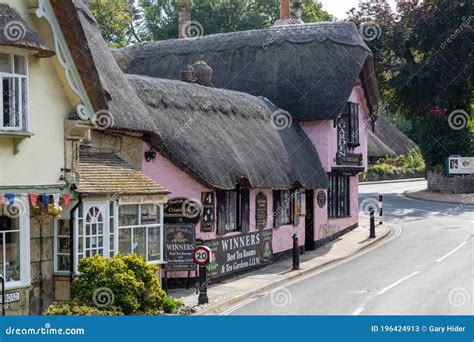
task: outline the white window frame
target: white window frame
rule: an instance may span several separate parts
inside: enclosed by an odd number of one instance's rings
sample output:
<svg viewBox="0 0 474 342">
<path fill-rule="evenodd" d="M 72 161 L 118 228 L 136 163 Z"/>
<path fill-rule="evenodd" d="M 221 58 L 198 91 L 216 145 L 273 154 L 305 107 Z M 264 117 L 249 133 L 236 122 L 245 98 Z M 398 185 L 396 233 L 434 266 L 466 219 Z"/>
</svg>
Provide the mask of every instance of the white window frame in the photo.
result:
<svg viewBox="0 0 474 342">
<path fill-rule="evenodd" d="M 149 203 L 126 203 L 128 204 L 117 205 L 116 207 L 117 213 L 115 223 L 116 229 L 115 240 L 116 254 L 120 253 L 119 252 L 118 238 L 120 230 L 131 229 L 131 243 L 133 246 L 133 230 L 137 228 L 145 228 L 145 259 L 148 264 L 162 264 L 164 261 L 164 227 L 163 222 L 164 208 L 163 204 Z M 120 206 L 128 206 L 130 205 L 138 205 L 138 219 L 141 220 L 141 205 L 156 205 L 160 218 L 159 222 L 155 224 L 143 224 L 123 226 L 119 226 L 119 217 L 118 215 Z M 148 228 L 160 228 L 160 259 L 158 260 L 148 261 Z M 131 250 L 133 254 L 132 245 Z"/>
<path fill-rule="evenodd" d="M 29 86 L 29 72 L 28 68 L 29 66 L 28 59 L 29 55 L 24 52 L 20 52 L 14 49 L 0 49 L 0 53 L 9 55 L 9 62 L 12 73 L 0 72 L 0 106 L 2 110 L 0 111 L 1 115 L 0 120 L 0 131 L 9 131 L 14 132 L 18 131 L 23 132 L 28 132 L 29 128 L 29 113 L 28 108 Z M 4 126 L 3 119 L 3 77 L 17 78 L 21 81 L 18 82 L 20 89 L 18 92 L 19 96 L 18 102 L 21 108 L 19 112 L 19 118 L 20 123 L 19 127 L 14 127 Z M 23 57 L 25 62 L 24 67 L 25 75 L 21 74 L 15 73 L 14 64 L 14 59 L 15 55 Z M 26 88 L 25 94 L 26 98 L 23 101 L 22 82 L 23 78 L 25 80 Z M 23 102 L 25 103 L 27 105 L 22 106 Z M 24 109 L 27 113 L 22 113 Z M 25 122 L 23 122 L 23 118 L 26 118 Z"/>
<path fill-rule="evenodd" d="M 19 218 L 20 234 L 20 280 L 16 281 L 5 282 L 5 289 L 8 290 L 14 289 L 30 285 L 31 280 L 30 277 L 30 220 L 29 212 L 30 212 L 28 197 L 24 195 L 20 196 L 15 196 L 15 201 L 21 201 L 21 204 L 25 210 Z M 8 205 L 8 201 L 7 203 L 2 203 L 2 205 Z M 1 270 L 0 273 L 3 274 L 3 270 Z"/>
<path fill-rule="evenodd" d="M 59 221 L 62 220 L 69 221 L 69 218 L 65 218 L 61 217 L 60 219 L 55 219 L 54 222 L 54 273 L 61 274 L 69 274 L 70 270 L 58 270 L 59 252 L 59 238 L 62 237 L 66 237 L 65 235 L 59 235 Z M 65 255 L 65 253 L 61 253 L 61 255 Z M 68 253 L 69 259 L 70 257 L 70 253 Z M 70 238 L 70 235 L 67 237 Z"/>
</svg>

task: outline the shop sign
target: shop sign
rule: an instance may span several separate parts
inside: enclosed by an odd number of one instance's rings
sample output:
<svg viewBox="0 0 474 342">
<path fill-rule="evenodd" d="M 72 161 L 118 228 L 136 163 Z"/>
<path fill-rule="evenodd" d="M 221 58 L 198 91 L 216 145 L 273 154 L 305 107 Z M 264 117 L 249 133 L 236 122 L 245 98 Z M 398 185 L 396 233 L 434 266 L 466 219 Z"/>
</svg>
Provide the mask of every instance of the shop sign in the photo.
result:
<svg viewBox="0 0 474 342">
<path fill-rule="evenodd" d="M 323 208 L 326 204 L 327 199 L 327 195 L 326 195 L 325 191 L 321 190 L 317 193 L 317 201 L 319 208 Z"/>
<path fill-rule="evenodd" d="M 165 240 L 165 255 L 167 264 L 164 268 L 168 271 L 186 271 L 195 270 L 196 266 L 193 257 L 193 252 L 196 246 L 195 235 L 195 229 L 193 225 L 189 224 L 165 224 L 164 230 Z"/>
<path fill-rule="evenodd" d="M 9 293 L 5 294 L 5 303 L 8 303 L 18 301 L 20 300 L 20 294 L 19 292 L 15 292 L 13 293 Z M 3 301 L 3 298 L 0 294 L 0 303 L 4 302 Z"/>
<path fill-rule="evenodd" d="M 258 230 L 262 230 L 266 228 L 267 224 L 268 215 L 267 208 L 268 203 L 267 202 L 267 196 L 261 192 L 257 194 L 256 199 L 256 226 Z"/>
<path fill-rule="evenodd" d="M 447 174 L 450 175 L 457 175 L 474 174 L 474 157 L 449 157 L 447 161 L 446 170 L 447 168 Z"/>
<path fill-rule="evenodd" d="M 211 259 L 207 266 L 208 277 L 221 277 L 235 272 L 242 271 L 269 263 L 272 259 L 272 229 L 256 231 L 255 232 L 220 238 L 220 239 L 205 241 L 205 245 L 211 249 Z"/>
<path fill-rule="evenodd" d="M 119 205 L 132 204 L 162 204 L 167 202 L 167 197 L 164 195 L 128 195 L 126 196 L 120 196 L 119 199 Z"/>
<path fill-rule="evenodd" d="M 173 198 L 168 200 L 168 202 L 164 208 L 164 223 L 197 223 L 199 220 L 201 212 L 201 205 L 196 201 L 192 199 L 186 198 Z"/>
<path fill-rule="evenodd" d="M 201 231 L 206 232 L 213 232 L 214 225 L 215 221 L 215 197 L 213 192 L 203 192 L 201 195 L 202 206 L 201 227 Z"/>
<path fill-rule="evenodd" d="M 342 116 L 338 118 L 337 119 L 337 159 L 343 159 L 347 157 L 348 153 L 347 149 L 348 137 L 348 117 L 346 116 Z"/>
<path fill-rule="evenodd" d="M 362 154 L 346 153 L 344 157 L 339 155 L 337 156 L 336 161 L 338 165 L 344 164 L 345 165 L 352 165 L 361 166 L 362 164 L 363 158 Z"/>
</svg>

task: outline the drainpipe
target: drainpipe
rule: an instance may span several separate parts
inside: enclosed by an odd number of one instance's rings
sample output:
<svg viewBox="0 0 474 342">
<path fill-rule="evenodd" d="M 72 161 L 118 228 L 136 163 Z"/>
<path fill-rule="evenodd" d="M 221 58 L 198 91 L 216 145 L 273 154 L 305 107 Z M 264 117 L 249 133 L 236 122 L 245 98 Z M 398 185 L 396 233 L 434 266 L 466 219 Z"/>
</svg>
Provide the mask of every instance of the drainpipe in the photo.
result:
<svg viewBox="0 0 474 342">
<path fill-rule="evenodd" d="M 78 201 L 71 210 L 70 213 L 69 222 L 70 236 L 70 287 L 71 285 L 73 280 L 74 272 L 74 229 L 75 213 L 76 211 L 82 203 L 82 196 L 78 194 Z M 73 190 L 74 190 L 72 186 L 71 188 Z"/>
<path fill-rule="evenodd" d="M 188 38 L 189 34 L 191 18 L 192 4 L 192 0 L 177 0 L 176 3 L 177 8 L 178 12 L 179 32 L 179 38 L 184 38 L 182 39 Z"/>
</svg>

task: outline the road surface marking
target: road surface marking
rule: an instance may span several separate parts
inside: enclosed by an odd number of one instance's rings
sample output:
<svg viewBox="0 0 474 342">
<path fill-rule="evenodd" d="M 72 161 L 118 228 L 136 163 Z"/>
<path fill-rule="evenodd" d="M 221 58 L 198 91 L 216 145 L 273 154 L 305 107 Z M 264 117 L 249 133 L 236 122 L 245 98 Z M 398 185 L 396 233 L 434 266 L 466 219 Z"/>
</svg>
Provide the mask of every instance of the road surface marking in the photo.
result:
<svg viewBox="0 0 474 342">
<path fill-rule="evenodd" d="M 467 242 L 466 241 L 462 243 L 457 247 L 453 250 L 437 260 L 436 259 L 436 263 L 438 263 L 442 261 L 451 255 L 464 246 Z"/>
<path fill-rule="evenodd" d="M 389 286 L 385 288 L 376 294 L 380 295 L 386 292 L 396 286 L 408 279 L 420 273 L 421 272 L 417 271 L 401 279 Z"/>
<path fill-rule="evenodd" d="M 250 298 L 229 309 L 219 314 L 223 316 L 228 315 L 233 312 L 246 305 L 254 301 L 259 298 Z"/>
<path fill-rule="evenodd" d="M 352 315 L 356 316 L 360 314 L 364 309 L 362 306 L 361 308 L 358 308 L 357 311 L 356 309 Z"/>
</svg>

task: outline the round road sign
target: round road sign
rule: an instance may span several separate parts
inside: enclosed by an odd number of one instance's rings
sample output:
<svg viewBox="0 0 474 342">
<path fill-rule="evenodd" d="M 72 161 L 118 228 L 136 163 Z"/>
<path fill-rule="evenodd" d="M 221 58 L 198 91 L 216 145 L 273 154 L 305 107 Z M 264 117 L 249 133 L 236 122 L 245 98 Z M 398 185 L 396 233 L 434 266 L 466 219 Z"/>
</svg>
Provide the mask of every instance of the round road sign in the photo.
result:
<svg viewBox="0 0 474 342">
<path fill-rule="evenodd" d="M 209 247 L 205 246 L 200 246 L 195 249 L 193 253 L 193 258 L 195 263 L 201 266 L 207 265 L 209 263 L 210 259 L 211 251 Z"/>
</svg>

